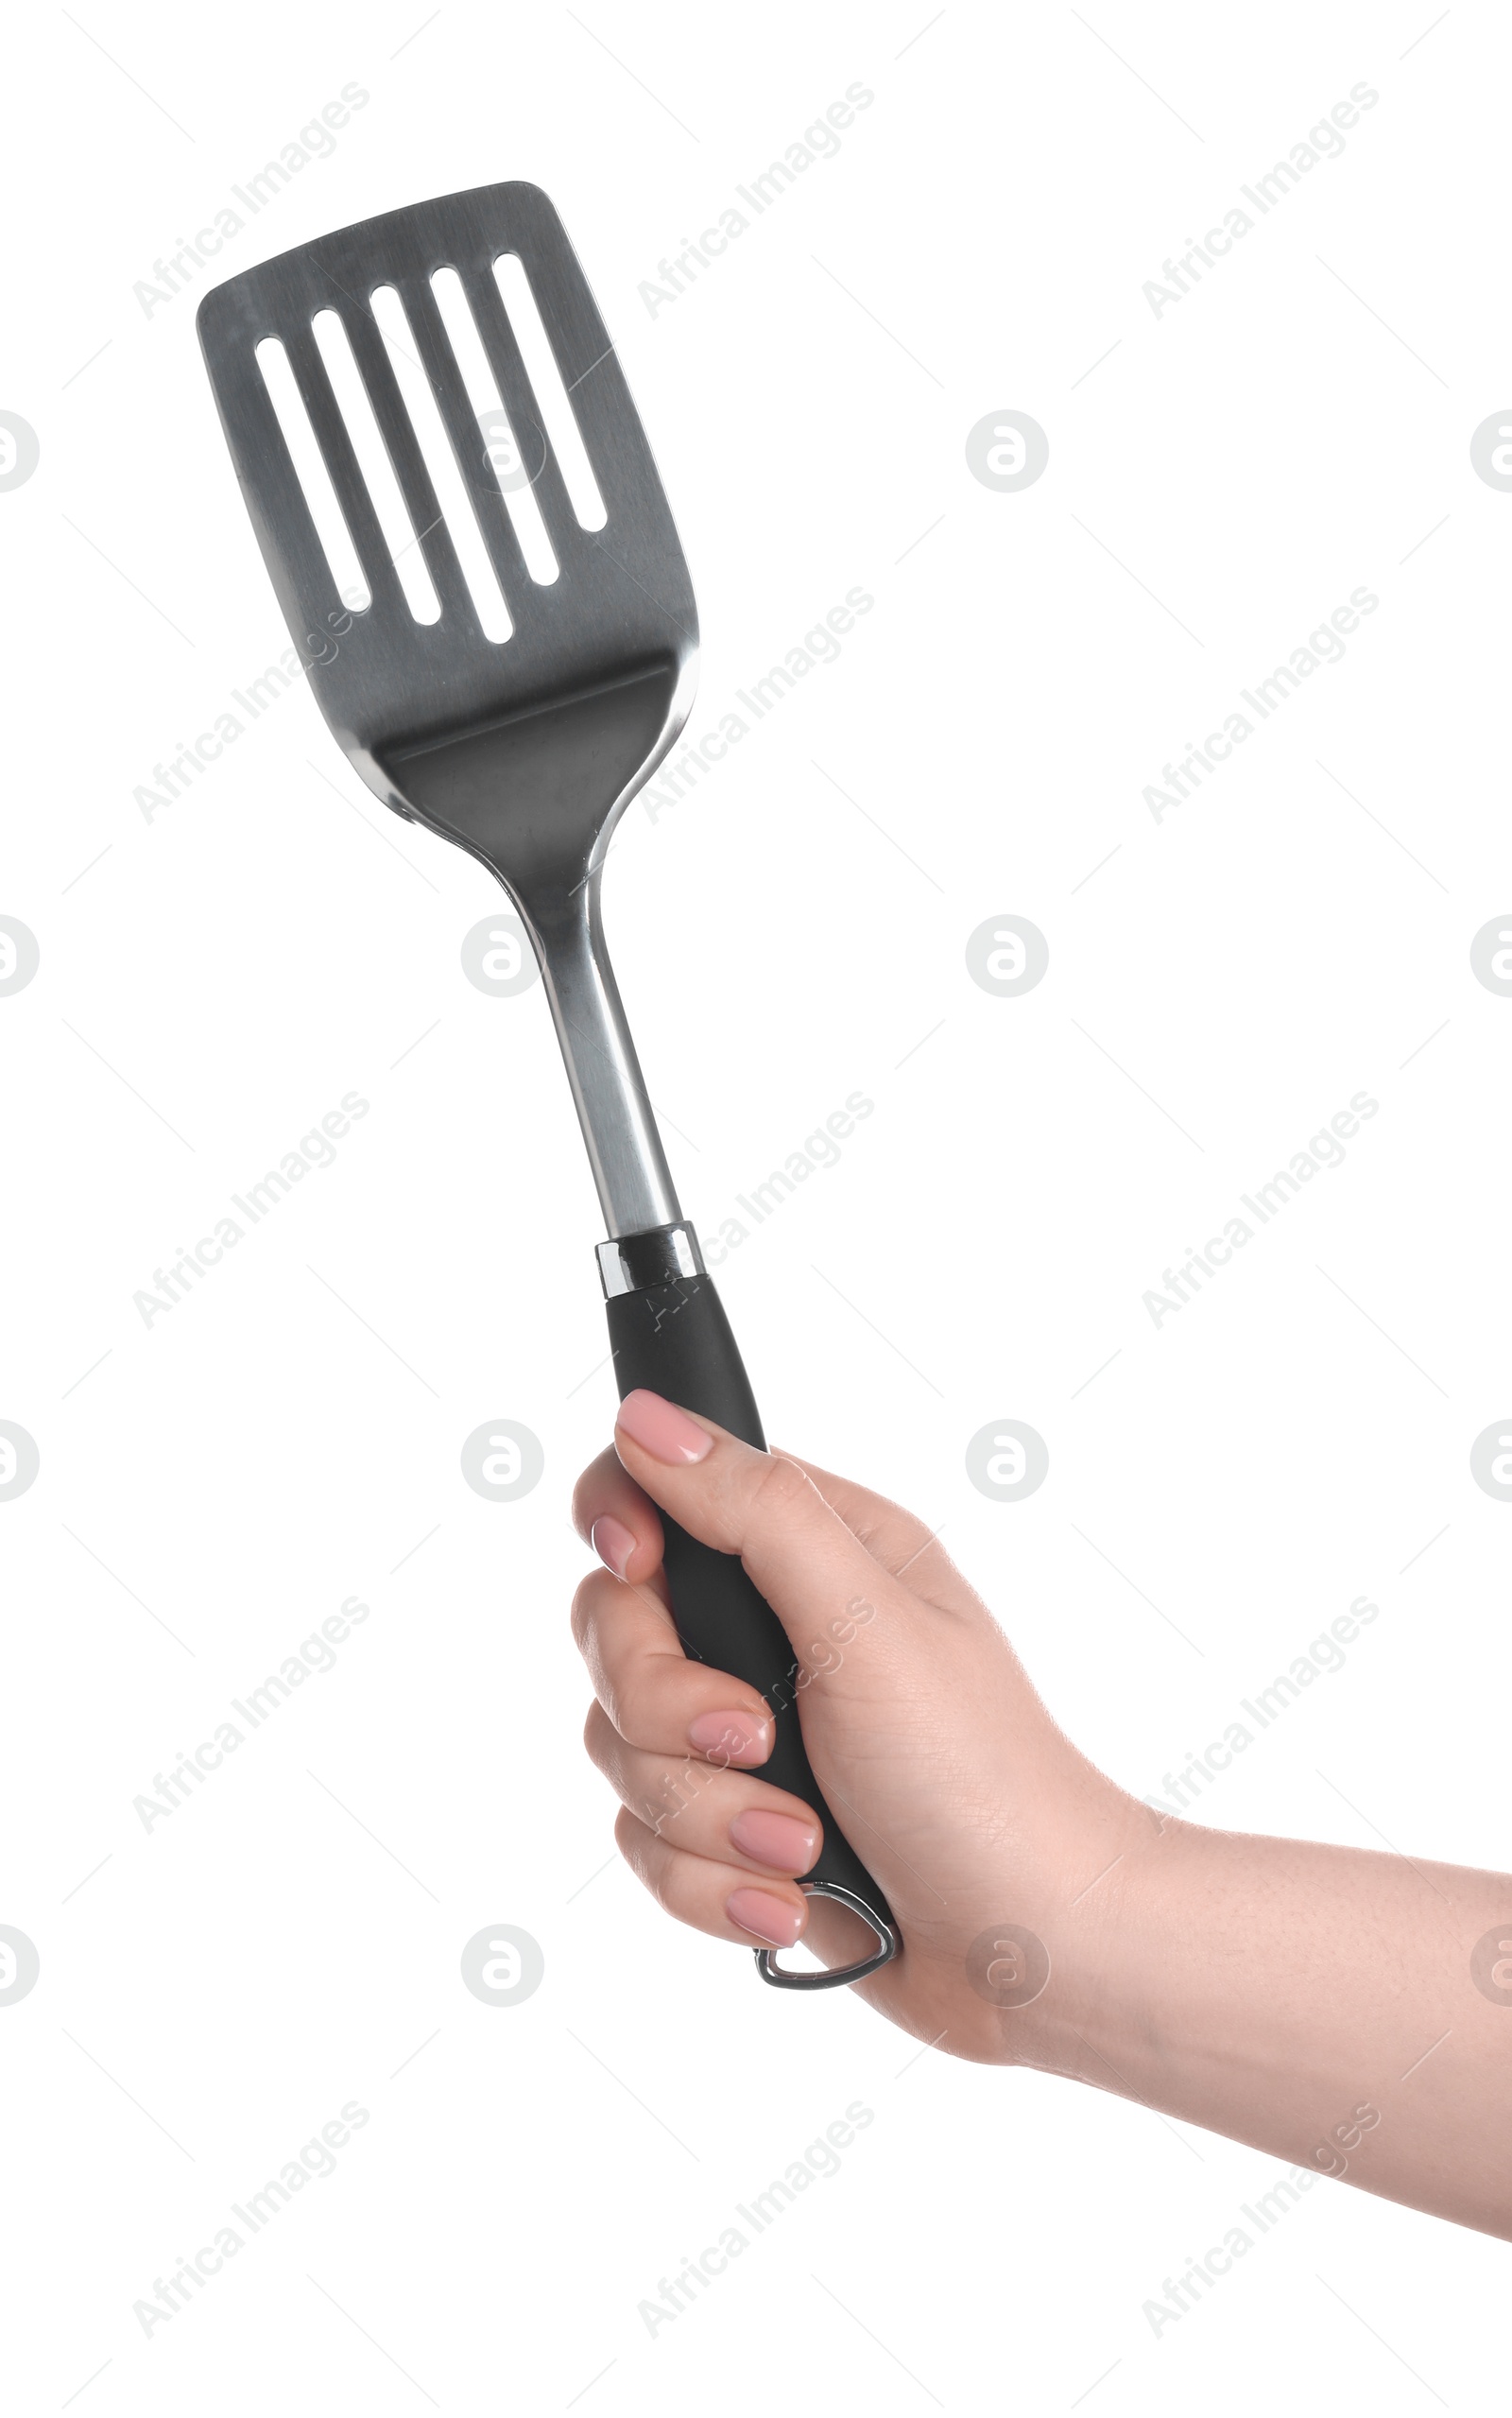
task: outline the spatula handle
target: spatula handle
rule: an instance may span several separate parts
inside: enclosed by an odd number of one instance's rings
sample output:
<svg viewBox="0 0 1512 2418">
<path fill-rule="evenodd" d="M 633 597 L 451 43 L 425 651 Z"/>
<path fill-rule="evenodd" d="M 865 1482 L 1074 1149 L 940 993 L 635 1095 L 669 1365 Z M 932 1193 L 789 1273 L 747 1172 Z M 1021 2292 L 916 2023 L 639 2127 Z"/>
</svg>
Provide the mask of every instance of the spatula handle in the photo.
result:
<svg viewBox="0 0 1512 2418">
<path fill-rule="evenodd" d="M 739 1677 L 762 1695 L 775 1713 L 776 1744 L 758 1775 L 801 1798 L 821 1819 L 824 1841 L 816 1864 L 801 1884 L 806 1892 L 832 1896 L 862 1915 L 877 1935 L 877 1950 L 842 1970 L 782 1973 L 771 1950 L 758 1952 L 762 1978 L 778 1986 L 811 1989 L 845 1984 L 892 1960 L 902 1946 L 887 1901 L 851 1847 L 819 1790 L 804 1746 L 798 1710 L 798 1656 L 781 1623 L 734 1555 L 724 1554 L 690 1536 L 663 1514 L 664 1560 L 677 1631 L 688 1655 Z M 727 1316 L 688 1227 L 678 1226 L 603 1246 L 600 1254 L 617 1386 L 621 1397 L 644 1387 L 714 1422 L 759 1450 L 766 1449 L 755 1401 Z"/>
</svg>

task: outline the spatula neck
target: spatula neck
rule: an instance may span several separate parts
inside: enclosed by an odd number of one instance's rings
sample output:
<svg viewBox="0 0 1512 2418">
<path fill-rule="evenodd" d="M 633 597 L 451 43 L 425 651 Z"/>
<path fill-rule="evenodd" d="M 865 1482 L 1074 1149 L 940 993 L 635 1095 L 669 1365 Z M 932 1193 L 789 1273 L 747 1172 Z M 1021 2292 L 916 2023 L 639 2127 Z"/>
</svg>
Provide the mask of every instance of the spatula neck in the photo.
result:
<svg viewBox="0 0 1512 2418">
<path fill-rule="evenodd" d="M 536 943 L 544 983 L 609 1235 L 616 1239 L 679 1223 L 681 1214 L 604 941 L 599 912 L 599 877 L 596 872 L 569 893 L 515 899 Z"/>
</svg>

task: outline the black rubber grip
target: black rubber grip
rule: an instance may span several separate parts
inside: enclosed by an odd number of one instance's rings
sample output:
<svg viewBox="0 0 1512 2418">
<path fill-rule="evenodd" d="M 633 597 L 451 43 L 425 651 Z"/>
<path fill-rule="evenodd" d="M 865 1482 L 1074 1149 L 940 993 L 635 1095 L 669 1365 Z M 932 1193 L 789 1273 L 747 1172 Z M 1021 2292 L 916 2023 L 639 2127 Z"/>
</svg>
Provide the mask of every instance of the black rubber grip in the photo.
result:
<svg viewBox="0 0 1512 2418">
<path fill-rule="evenodd" d="M 760 1776 L 801 1798 L 823 1822 L 822 1852 L 805 1881 L 845 1891 L 885 1927 L 879 1939 L 897 1931 L 886 1900 L 850 1844 L 818 1788 L 801 1736 L 797 1682 L 799 1658 L 778 1618 L 735 1557 L 689 1536 L 663 1512 L 664 1558 L 677 1630 L 688 1655 L 734 1675 L 757 1690 L 775 1713 L 776 1744 Z M 712 1279 L 698 1273 L 610 1297 L 606 1305 L 619 1394 L 643 1387 L 713 1421 L 760 1451 L 766 1449 L 760 1417 L 731 1329 Z"/>
</svg>

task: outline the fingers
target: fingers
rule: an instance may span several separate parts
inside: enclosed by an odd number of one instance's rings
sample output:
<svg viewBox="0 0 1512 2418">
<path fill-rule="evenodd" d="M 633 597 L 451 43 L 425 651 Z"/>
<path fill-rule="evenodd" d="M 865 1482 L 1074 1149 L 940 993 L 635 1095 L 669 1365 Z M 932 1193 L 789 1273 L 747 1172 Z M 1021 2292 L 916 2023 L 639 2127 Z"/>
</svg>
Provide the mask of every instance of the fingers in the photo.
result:
<svg viewBox="0 0 1512 2418">
<path fill-rule="evenodd" d="M 661 1756 L 698 1755 L 712 1762 L 754 1767 L 768 1759 L 773 1741 L 772 1717 L 761 1695 L 743 1682 L 685 1657 L 666 1606 L 647 1589 L 629 1586 L 605 1569 L 587 1576 L 575 1596 L 572 1617 L 574 1634 L 588 1666 L 596 1696 L 610 1722 L 627 1744 Z"/>
<path fill-rule="evenodd" d="M 619 1813 L 615 1839 L 627 1862 L 665 1911 L 676 1919 L 714 1937 L 739 1942 L 748 1947 L 757 1942 L 776 1947 L 791 1946 L 801 1935 L 808 1921 L 808 1903 L 795 1883 L 776 1879 L 744 1880 L 727 1866 L 674 1848 L 627 1809 Z"/>
<path fill-rule="evenodd" d="M 758 1452 L 713 1425 L 641 1390 L 623 1401 L 615 1432 L 615 1448 L 629 1477 L 693 1535 L 721 1551 L 739 1553 L 748 1573 L 804 1654 L 815 1620 L 829 1624 L 855 1605 L 865 1606 L 868 1619 L 885 1596 L 894 1610 L 918 1609 L 905 1585 L 893 1581 L 796 1460 Z"/>
<path fill-rule="evenodd" d="M 915 1591 L 935 1587 L 974 1602 L 971 1591 L 924 1522 L 901 1506 L 843 1477 L 793 1454 L 782 1456 L 795 1460 L 876 1563 L 896 1577 L 907 1576 Z M 616 1452 L 610 1447 L 586 1468 L 575 1491 L 572 1514 L 578 1533 L 594 1547 L 607 1567 L 634 1583 L 650 1583 L 665 1601 L 668 1593 L 660 1567 L 663 1536 L 655 1506 L 629 1475 Z"/>
<path fill-rule="evenodd" d="M 662 1526 L 655 1507 L 628 1475 L 611 1446 L 599 1455 L 581 1475 L 574 1493 L 572 1511 L 577 1533 L 596 1550 L 607 1567 L 634 1585 L 651 1581 L 664 1599 L 665 1587 L 660 1574 L 663 1545 Z"/>
<path fill-rule="evenodd" d="M 595 1701 L 585 1724 L 584 1740 L 590 1756 L 637 1819 L 675 1849 L 768 1876 L 797 1877 L 808 1872 L 816 1860 L 823 1837 L 818 1816 L 799 1798 L 735 1769 L 723 1769 L 693 1757 L 652 1753 L 628 1745 Z"/>
<path fill-rule="evenodd" d="M 872 1692 L 887 1689 L 886 1668 L 932 1613 L 900 1574 L 932 1550 L 929 1529 L 892 1504 L 793 1460 L 754 1451 L 713 1425 L 642 1390 L 622 1404 L 613 1454 L 601 1455 L 578 1482 L 574 1519 L 609 1565 L 584 1580 L 574 1604 L 574 1630 L 592 1673 L 597 1701 L 584 1733 L 590 1753 L 623 1800 L 615 1838 L 628 1863 L 668 1913 L 713 1937 L 786 1948 L 811 1929 L 810 1904 L 798 1883 L 819 1857 L 823 1825 L 803 1802 L 754 1776 L 773 1745 L 771 1711 L 753 1688 L 683 1654 L 666 1601 L 660 1506 L 698 1540 L 741 1559 L 821 1687 L 844 1659 L 853 1689 L 859 1658 L 836 1653 L 885 1606 L 899 1614 L 891 1638 L 869 1673 Z M 814 1934 L 827 1949 L 826 1918 L 836 1911 L 820 1904 Z M 838 1960 L 855 1952 L 843 1941 Z"/>
</svg>

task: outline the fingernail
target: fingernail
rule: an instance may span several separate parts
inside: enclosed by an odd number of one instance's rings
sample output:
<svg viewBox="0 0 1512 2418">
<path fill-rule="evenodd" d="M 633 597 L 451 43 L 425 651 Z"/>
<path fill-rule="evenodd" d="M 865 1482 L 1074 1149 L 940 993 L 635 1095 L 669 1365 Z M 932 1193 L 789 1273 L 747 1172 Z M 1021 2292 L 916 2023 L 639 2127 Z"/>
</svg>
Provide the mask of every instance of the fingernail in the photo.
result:
<svg viewBox="0 0 1512 2418">
<path fill-rule="evenodd" d="M 815 1859 L 817 1844 L 815 1827 L 799 1819 L 765 1809 L 749 1808 L 737 1815 L 730 1824 L 730 1840 L 742 1854 L 774 1870 L 799 1874 L 807 1871 Z"/>
<path fill-rule="evenodd" d="M 689 1743 L 706 1758 L 725 1764 L 755 1765 L 766 1761 L 769 1751 L 766 1725 L 747 1712 L 714 1711 L 696 1717 L 688 1727 Z"/>
<path fill-rule="evenodd" d="M 771 1945 L 780 1947 L 792 1946 L 799 1937 L 804 1922 L 804 1909 L 755 1889 L 744 1888 L 734 1891 L 726 1902 L 726 1912 L 738 1926 Z"/>
<path fill-rule="evenodd" d="M 699 1462 L 711 1451 L 713 1439 L 681 1410 L 653 1391 L 637 1389 L 626 1396 L 620 1407 L 617 1423 L 635 1442 L 658 1460 L 669 1466 L 687 1466 Z"/>
<path fill-rule="evenodd" d="M 628 1562 L 635 1549 L 637 1540 L 631 1531 L 622 1523 L 610 1515 L 602 1515 L 591 1529 L 591 1542 L 606 1566 L 619 1578 L 624 1579 Z"/>
</svg>

